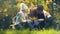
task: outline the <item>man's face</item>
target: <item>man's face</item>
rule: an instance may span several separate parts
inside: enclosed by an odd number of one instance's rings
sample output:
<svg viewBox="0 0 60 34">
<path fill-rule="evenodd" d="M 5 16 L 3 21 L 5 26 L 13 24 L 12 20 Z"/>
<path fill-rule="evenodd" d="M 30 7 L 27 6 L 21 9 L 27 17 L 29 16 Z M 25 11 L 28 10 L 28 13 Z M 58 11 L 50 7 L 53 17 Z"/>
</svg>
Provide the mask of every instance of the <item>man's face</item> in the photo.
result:
<svg viewBox="0 0 60 34">
<path fill-rule="evenodd" d="M 37 10 L 37 13 L 43 13 L 43 11 L 39 10 Z"/>
</svg>

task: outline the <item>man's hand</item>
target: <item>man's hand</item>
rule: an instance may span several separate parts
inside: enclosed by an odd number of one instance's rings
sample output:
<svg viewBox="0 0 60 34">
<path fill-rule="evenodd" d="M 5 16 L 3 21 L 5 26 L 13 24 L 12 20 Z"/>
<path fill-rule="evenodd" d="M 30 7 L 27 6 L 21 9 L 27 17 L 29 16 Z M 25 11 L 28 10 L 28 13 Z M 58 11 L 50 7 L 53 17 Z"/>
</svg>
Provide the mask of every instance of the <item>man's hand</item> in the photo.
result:
<svg viewBox="0 0 60 34">
<path fill-rule="evenodd" d="M 39 23 L 40 22 L 44 21 L 44 19 L 38 19 Z"/>
</svg>

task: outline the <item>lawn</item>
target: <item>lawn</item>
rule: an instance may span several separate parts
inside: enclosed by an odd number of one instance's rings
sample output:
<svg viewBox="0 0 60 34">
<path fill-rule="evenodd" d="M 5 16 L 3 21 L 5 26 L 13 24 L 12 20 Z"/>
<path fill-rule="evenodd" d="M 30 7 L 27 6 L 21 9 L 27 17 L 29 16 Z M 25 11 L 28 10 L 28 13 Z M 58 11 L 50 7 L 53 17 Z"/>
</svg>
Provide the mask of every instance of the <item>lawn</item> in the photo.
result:
<svg viewBox="0 0 60 34">
<path fill-rule="evenodd" d="M 25 30 L 2 30 L 1 29 L 0 34 L 60 34 L 60 31 L 54 30 L 55 29 L 43 30 L 33 30 L 31 31 L 27 29 Z"/>
</svg>

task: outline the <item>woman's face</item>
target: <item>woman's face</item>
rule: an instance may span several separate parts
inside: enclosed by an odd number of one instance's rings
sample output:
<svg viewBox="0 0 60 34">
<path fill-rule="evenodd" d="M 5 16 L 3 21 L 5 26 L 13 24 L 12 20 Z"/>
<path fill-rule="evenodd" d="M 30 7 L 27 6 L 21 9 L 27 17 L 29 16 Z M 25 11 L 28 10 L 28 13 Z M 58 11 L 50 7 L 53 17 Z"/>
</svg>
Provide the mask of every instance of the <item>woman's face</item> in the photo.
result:
<svg viewBox="0 0 60 34">
<path fill-rule="evenodd" d="M 23 13 L 27 13 L 27 10 L 24 10 Z"/>
</svg>

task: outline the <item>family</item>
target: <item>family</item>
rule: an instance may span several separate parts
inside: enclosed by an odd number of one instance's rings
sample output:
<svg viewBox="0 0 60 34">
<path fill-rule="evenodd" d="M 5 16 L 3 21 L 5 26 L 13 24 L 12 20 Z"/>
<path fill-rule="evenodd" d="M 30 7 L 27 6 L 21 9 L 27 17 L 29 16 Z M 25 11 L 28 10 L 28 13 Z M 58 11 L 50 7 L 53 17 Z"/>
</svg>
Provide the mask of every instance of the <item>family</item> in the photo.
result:
<svg viewBox="0 0 60 34">
<path fill-rule="evenodd" d="M 46 25 L 45 21 L 46 23 L 46 21 L 49 22 L 49 19 L 52 17 L 49 12 L 45 11 L 42 5 L 31 6 L 29 15 L 28 12 L 28 7 L 26 3 L 20 3 L 20 10 L 15 17 L 13 17 L 14 28 L 15 27 L 14 29 L 22 29 L 26 28 L 33 29 L 43 29 L 48 26 L 48 28 L 50 24 L 51 25 L 52 24 L 48 23 L 49 25 Z"/>
</svg>

